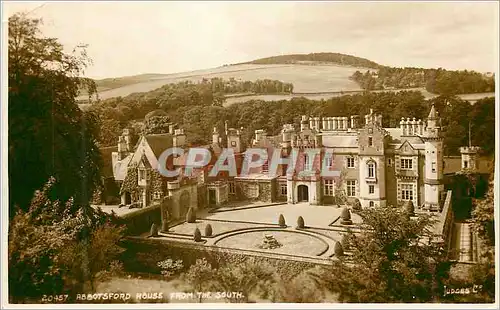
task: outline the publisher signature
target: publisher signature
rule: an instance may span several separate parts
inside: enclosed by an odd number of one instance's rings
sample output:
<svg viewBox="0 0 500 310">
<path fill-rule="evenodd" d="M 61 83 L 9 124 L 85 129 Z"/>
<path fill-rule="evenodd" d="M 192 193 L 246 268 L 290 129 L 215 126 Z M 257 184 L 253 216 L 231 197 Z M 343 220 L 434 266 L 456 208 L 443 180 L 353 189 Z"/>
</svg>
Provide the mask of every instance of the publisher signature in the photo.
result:
<svg viewBox="0 0 500 310">
<path fill-rule="evenodd" d="M 452 288 L 445 286 L 444 287 L 444 295 L 442 296 L 453 295 L 466 295 L 478 293 L 483 289 L 483 285 L 478 285 L 474 284 L 473 286 L 468 287 Z"/>
</svg>

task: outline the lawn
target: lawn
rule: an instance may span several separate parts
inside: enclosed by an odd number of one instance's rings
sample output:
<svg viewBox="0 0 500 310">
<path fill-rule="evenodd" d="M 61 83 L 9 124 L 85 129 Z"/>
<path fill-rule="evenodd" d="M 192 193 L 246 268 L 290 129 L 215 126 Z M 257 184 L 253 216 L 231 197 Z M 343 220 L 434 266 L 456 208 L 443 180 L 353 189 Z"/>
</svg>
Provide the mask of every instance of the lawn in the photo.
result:
<svg viewBox="0 0 500 310">
<path fill-rule="evenodd" d="M 205 228 L 207 224 L 211 224 L 212 228 L 213 235 L 228 232 L 235 230 L 249 228 L 266 226 L 263 225 L 248 223 L 231 222 L 215 221 L 207 219 L 200 219 L 193 223 L 188 223 L 186 222 L 173 227 L 168 231 L 175 233 L 192 235 L 197 226 L 204 237 L 205 232 Z"/>
<path fill-rule="evenodd" d="M 256 250 L 269 252 L 295 255 L 316 256 L 325 252 L 328 245 L 317 238 L 296 232 L 284 231 L 255 231 L 251 232 L 246 232 L 226 237 L 216 242 L 217 246 L 243 249 L 248 250 Z M 262 245 L 266 235 L 272 235 L 282 246 L 272 249 L 267 249 L 259 248 L 259 245 Z"/>
<path fill-rule="evenodd" d="M 327 228 L 329 224 L 339 217 L 342 209 L 335 206 L 314 206 L 307 203 L 299 203 L 297 204 L 288 204 L 240 210 L 216 213 L 208 215 L 206 219 L 226 220 L 254 222 L 273 224 L 278 224 L 278 219 L 280 214 L 283 214 L 287 225 L 292 226 L 296 225 L 298 216 L 303 216 L 306 226 L 321 227 Z M 354 222 L 359 222 L 359 218 L 355 215 L 352 216 Z"/>
</svg>

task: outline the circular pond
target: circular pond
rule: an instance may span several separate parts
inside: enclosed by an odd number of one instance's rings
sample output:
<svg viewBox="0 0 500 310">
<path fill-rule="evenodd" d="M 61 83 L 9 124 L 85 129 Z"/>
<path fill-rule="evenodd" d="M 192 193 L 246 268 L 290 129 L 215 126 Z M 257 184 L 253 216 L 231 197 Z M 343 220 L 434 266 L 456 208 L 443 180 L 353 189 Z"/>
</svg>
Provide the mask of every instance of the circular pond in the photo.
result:
<svg viewBox="0 0 500 310">
<path fill-rule="evenodd" d="M 266 251 L 275 253 L 296 255 L 313 256 L 318 256 L 325 252 L 328 248 L 328 244 L 318 237 L 312 236 L 304 233 L 293 231 L 284 231 L 266 230 L 264 231 L 252 231 L 242 232 L 224 237 L 215 242 L 217 246 L 240 249 Z"/>
</svg>

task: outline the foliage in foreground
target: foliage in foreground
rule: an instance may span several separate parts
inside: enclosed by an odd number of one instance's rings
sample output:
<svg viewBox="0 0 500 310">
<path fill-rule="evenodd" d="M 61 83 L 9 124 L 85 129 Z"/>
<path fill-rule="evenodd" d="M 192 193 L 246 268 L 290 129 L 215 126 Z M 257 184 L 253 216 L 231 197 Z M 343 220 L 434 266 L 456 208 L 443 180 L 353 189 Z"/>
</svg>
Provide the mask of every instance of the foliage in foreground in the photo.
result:
<svg viewBox="0 0 500 310">
<path fill-rule="evenodd" d="M 121 264 L 116 261 L 122 250 L 117 244 L 122 237 L 124 229 L 113 224 L 112 218 L 93 208 L 75 206 L 72 199 L 65 203 L 58 201 L 52 201 L 47 195 L 56 180 L 51 179 L 41 191 L 37 191 L 27 212 L 20 210 L 10 222 L 8 249 L 9 277 L 9 294 L 12 302 L 31 300 L 38 302 L 40 297 L 44 294 L 58 294 L 76 292 L 93 292 L 95 281 L 119 270 Z"/>
<path fill-rule="evenodd" d="M 340 302 L 358 302 L 362 303 L 371 302 L 436 302 L 443 293 L 443 288 L 448 278 L 449 270 L 451 265 L 446 258 L 446 253 L 440 244 L 427 241 L 432 239 L 432 234 L 430 230 L 433 220 L 428 216 L 424 215 L 414 219 L 410 218 L 405 210 L 382 207 L 375 207 L 358 212 L 363 221 L 363 232 L 359 234 L 349 233 L 349 246 L 351 253 L 349 260 L 342 258 L 334 262 L 332 266 L 312 275 L 320 285 L 337 294 Z"/>
</svg>

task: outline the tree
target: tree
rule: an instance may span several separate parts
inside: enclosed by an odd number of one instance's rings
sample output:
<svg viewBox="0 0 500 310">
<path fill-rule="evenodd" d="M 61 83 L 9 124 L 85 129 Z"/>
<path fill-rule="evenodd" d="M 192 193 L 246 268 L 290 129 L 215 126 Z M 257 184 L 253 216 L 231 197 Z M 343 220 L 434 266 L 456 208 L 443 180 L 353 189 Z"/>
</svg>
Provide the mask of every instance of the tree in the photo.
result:
<svg viewBox="0 0 500 310">
<path fill-rule="evenodd" d="M 484 286 L 475 302 L 495 302 L 495 237 L 494 212 L 494 182 L 491 178 L 488 190 L 484 199 L 478 200 L 475 201 L 475 207 L 472 213 L 473 228 L 482 242 L 482 246 L 480 249 L 480 261 L 475 267 L 471 269 L 470 274 L 471 284 L 481 283 Z"/>
<path fill-rule="evenodd" d="M 187 272 L 183 276 L 183 278 L 187 284 L 188 284 L 192 291 L 199 292 L 209 291 L 208 290 L 213 287 L 214 278 L 216 275 L 216 270 L 212 268 L 212 267 L 205 258 L 197 259 L 195 264 L 191 265 Z M 200 294 L 199 300 L 200 304 L 202 301 L 202 297 Z"/>
<path fill-rule="evenodd" d="M 123 228 L 113 224 L 113 217 L 106 216 L 99 210 L 90 209 L 82 206 L 77 207 L 71 199 L 65 203 L 58 201 L 51 200 L 48 195 L 55 183 L 55 179 L 50 179 L 41 190 L 36 192 L 27 211 L 20 209 L 9 223 L 8 263 L 9 271 L 9 297 L 14 302 L 33 300 L 37 302 L 43 294 L 60 294 L 64 292 L 88 292 L 87 283 L 92 291 L 95 279 L 103 272 L 112 268 L 112 264 L 121 252 L 117 244 L 123 235 Z"/>
<path fill-rule="evenodd" d="M 9 18 L 8 55 L 9 99 L 8 103 L 9 123 L 9 196 L 10 218 L 15 215 L 15 206 L 27 208 L 34 191 L 42 186 L 52 175 L 58 182 L 53 185 L 50 195 L 65 202 L 72 196 L 76 207 L 89 202 L 95 189 L 100 183 L 99 168 L 101 164 L 100 154 L 95 142 L 98 136 L 97 117 L 94 113 L 81 111 L 76 103 L 75 98 L 78 94 L 80 85 L 84 84 L 89 87 L 90 93 L 95 92 L 95 86 L 90 79 L 83 79 L 79 76 L 90 61 L 85 52 L 85 46 L 76 47 L 72 55 L 63 53 L 63 47 L 56 39 L 43 37 L 40 32 L 41 20 L 29 18 L 21 14 L 15 14 Z"/>
<path fill-rule="evenodd" d="M 288 281 L 282 280 L 277 282 L 275 296 L 276 302 L 285 303 L 317 303 L 324 302 L 324 292 L 320 288 L 316 282 L 311 278 L 307 271 L 301 273 Z"/>
<path fill-rule="evenodd" d="M 444 249 L 438 244 L 432 241 L 433 234 L 430 229 L 434 221 L 426 214 L 414 219 L 408 217 L 405 210 L 393 209 L 382 207 L 375 207 L 358 212 L 362 219 L 361 232 L 355 234 L 351 232 L 349 237 L 351 254 L 348 262 L 341 258 L 333 263 L 332 267 L 325 269 L 321 272 L 313 274 L 314 278 L 324 287 L 330 291 L 338 294 L 339 301 L 344 302 L 425 302 L 438 301 L 443 294 L 444 285 L 448 276 L 450 266 Z"/>
<path fill-rule="evenodd" d="M 224 292 L 242 292 L 243 298 L 236 298 L 232 297 L 228 298 L 230 302 L 248 302 L 251 294 L 255 292 L 259 292 L 263 295 L 269 294 L 268 289 L 275 281 L 275 269 L 265 262 L 257 263 L 253 257 L 239 264 L 230 264 L 218 269 L 215 280 L 214 289 Z"/>
</svg>

